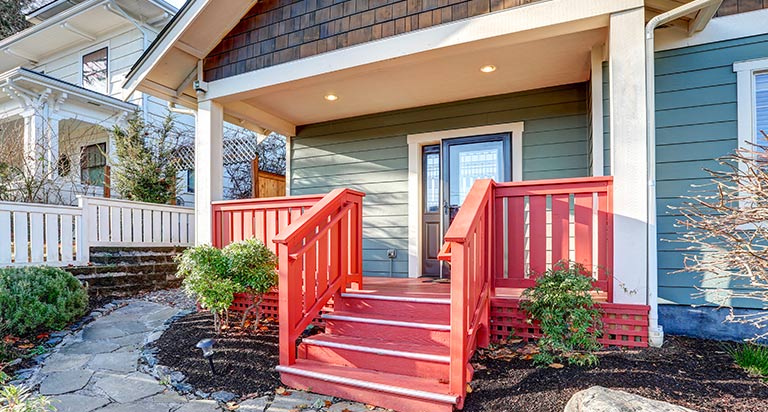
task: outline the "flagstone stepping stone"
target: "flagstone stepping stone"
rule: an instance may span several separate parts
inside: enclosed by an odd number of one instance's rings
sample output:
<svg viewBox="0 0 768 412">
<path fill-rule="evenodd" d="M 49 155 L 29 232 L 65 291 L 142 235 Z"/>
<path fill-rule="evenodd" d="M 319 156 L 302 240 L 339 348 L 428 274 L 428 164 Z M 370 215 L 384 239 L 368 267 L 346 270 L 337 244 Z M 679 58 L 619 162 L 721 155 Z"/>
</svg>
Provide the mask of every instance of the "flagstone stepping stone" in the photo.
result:
<svg viewBox="0 0 768 412">
<path fill-rule="evenodd" d="M 139 355 L 136 351 L 131 351 L 127 352 L 120 352 L 100 354 L 95 354 L 88 364 L 88 367 L 93 370 L 106 370 L 129 373 L 136 371 Z"/>
<path fill-rule="evenodd" d="M 94 385 L 101 390 L 112 399 L 119 403 L 129 403 L 158 394 L 165 390 L 164 386 L 160 385 L 152 376 L 145 374 L 136 372 L 128 375 L 111 374 L 98 377 Z"/>
<path fill-rule="evenodd" d="M 62 348 L 59 353 L 67 355 L 72 354 L 90 354 L 107 353 L 112 352 L 120 348 L 119 344 L 111 342 L 95 341 L 82 341 L 80 342 L 73 343 Z"/>
<path fill-rule="evenodd" d="M 43 367 L 42 368 L 42 373 L 47 374 L 54 372 L 73 370 L 83 368 L 86 364 L 91 359 L 91 355 L 83 354 L 85 355 L 66 355 L 58 353 L 47 358 Z"/>
<path fill-rule="evenodd" d="M 122 330 L 114 326 L 109 322 L 98 322 L 98 320 L 83 330 L 83 341 L 96 340 L 102 340 L 124 336 L 126 333 Z"/>
<path fill-rule="evenodd" d="M 89 381 L 94 373 L 92 370 L 83 369 L 81 370 L 65 371 L 53 373 L 44 378 L 40 386 L 39 392 L 43 395 L 56 395 L 70 393 L 82 389 Z"/>
<path fill-rule="evenodd" d="M 237 411 L 240 412 L 263 412 L 269 403 L 269 399 L 268 395 L 263 397 L 257 398 L 247 400 L 239 404 Z"/>
<path fill-rule="evenodd" d="M 126 404 L 114 403 L 96 411 L 97 412 L 170 412 L 173 407 L 161 404 L 156 404 L 149 402 L 142 402 L 140 403 L 130 403 Z"/>
<path fill-rule="evenodd" d="M 333 402 L 331 397 L 325 396 L 299 391 L 290 391 L 289 396 L 276 394 L 272 403 L 266 411 L 267 412 L 291 412 L 296 410 L 313 408 L 316 402 L 320 408 L 325 407 L 325 400 Z"/>
<path fill-rule="evenodd" d="M 175 412 L 218 412 L 222 410 L 219 407 L 217 402 L 210 400 L 196 400 L 194 401 L 190 401 L 174 411 Z M 243 412 L 243 409 L 240 408 L 236 410 L 239 412 Z M 249 412 L 251 411 L 245 410 Z"/>
<path fill-rule="evenodd" d="M 56 412 L 89 412 L 106 405 L 111 402 L 110 400 L 102 397 L 86 396 L 75 394 L 58 395 L 52 402 L 54 407 L 56 408 Z"/>
</svg>

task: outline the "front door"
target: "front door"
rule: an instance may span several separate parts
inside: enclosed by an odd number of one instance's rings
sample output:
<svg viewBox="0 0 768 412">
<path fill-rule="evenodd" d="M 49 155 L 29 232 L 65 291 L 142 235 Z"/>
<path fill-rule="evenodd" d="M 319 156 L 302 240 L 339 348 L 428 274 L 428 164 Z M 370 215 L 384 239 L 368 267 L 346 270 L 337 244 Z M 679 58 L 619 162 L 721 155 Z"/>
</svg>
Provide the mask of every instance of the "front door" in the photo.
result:
<svg viewBox="0 0 768 412">
<path fill-rule="evenodd" d="M 424 146 L 422 156 L 423 195 L 422 226 L 422 273 L 426 276 L 442 277 L 449 274 L 449 269 L 436 259 L 443 240 L 443 236 L 458 212 L 475 180 L 489 178 L 500 182 L 511 180 L 511 155 L 509 134 L 499 134 L 442 140 L 442 145 Z"/>
<path fill-rule="evenodd" d="M 479 179 L 493 179 L 498 182 L 511 181 L 511 156 L 509 138 L 509 134 L 493 135 L 443 140 L 443 167 L 444 173 L 443 226 L 445 232 L 453 221 L 471 188 L 475 181 Z"/>
</svg>

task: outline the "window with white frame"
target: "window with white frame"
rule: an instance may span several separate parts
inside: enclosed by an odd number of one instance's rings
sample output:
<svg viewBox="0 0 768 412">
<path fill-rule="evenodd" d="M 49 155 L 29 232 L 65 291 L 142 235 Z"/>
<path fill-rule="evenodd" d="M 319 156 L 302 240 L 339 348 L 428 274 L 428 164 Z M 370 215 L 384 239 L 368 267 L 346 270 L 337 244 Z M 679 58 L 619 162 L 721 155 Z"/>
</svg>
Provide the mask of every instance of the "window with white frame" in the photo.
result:
<svg viewBox="0 0 768 412">
<path fill-rule="evenodd" d="M 764 58 L 734 63 L 734 70 L 737 74 L 738 106 L 738 129 L 739 145 L 743 147 L 752 144 L 768 146 L 768 138 L 762 133 L 768 133 L 768 58 Z"/>
<path fill-rule="evenodd" d="M 108 51 L 108 50 L 107 46 L 82 56 L 82 86 L 87 89 L 105 94 L 109 93 Z"/>
</svg>

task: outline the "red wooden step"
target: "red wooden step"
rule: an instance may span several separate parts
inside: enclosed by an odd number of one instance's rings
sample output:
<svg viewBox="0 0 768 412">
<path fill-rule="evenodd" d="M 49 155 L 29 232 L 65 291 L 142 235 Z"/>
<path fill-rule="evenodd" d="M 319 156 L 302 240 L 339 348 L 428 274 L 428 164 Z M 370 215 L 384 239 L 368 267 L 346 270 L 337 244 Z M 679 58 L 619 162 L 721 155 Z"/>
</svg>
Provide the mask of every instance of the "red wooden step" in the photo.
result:
<svg viewBox="0 0 768 412">
<path fill-rule="evenodd" d="M 448 347 L 440 345 L 419 344 L 404 342 L 400 340 L 388 340 L 382 339 L 322 334 L 303 339 L 299 349 L 299 358 L 307 359 L 337 365 L 361 368 L 391 373 L 398 373 L 447 381 L 449 374 L 449 367 L 450 359 Z"/>
<path fill-rule="evenodd" d="M 326 332 L 335 335 L 365 337 L 378 337 L 386 339 L 390 337 L 396 337 L 399 341 L 410 343 L 448 345 L 450 338 L 450 325 L 447 319 L 436 323 L 429 323 L 405 320 L 401 320 L 396 317 L 387 317 L 375 314 L 363 314 L 341 311 L 335 311 L 334 313 L 321 315 L 326 323 Z"/>
<path fill-rule="evenodd" d="M 431 298 L 392 296 L 358 293 L 343 293 L 338 310 L 358 313 L 390 315 L 395 314 L 402 320 L 417 320 L 424 323 L 428 319 L 441 320 L 450 318 L 450 298 Z"/>
<path fill-rule="evenodd" d="M 358 368 L 332 365 L 306 360 L 297 360 L 296 364 L 289 366 L 277 366 L 277 370 L 281 373 L 281 380 L 287 386 L 370 404 L 403 412 L 451 412 L 459 397 L 448 393 L 448 385 L 435 380 L 381 372 Z"/>
</svg>

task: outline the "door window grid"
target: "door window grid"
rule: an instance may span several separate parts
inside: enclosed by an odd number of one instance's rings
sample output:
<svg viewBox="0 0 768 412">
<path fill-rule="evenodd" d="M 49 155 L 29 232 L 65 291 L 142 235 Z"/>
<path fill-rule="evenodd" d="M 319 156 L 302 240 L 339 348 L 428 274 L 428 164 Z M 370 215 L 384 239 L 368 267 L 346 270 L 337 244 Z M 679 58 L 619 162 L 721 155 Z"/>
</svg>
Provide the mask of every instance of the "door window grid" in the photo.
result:
<svg viewBox="0 0 768 412">
<path fill-rule="evenodd" d="M 439 152 L 434 152 L 425 154 L 425 160 L 426 166 L 425 175 L 425 207 L 427 212 L 435 212 L 439 211 L 440 205 L 440 156 Z"/>
</svg>

